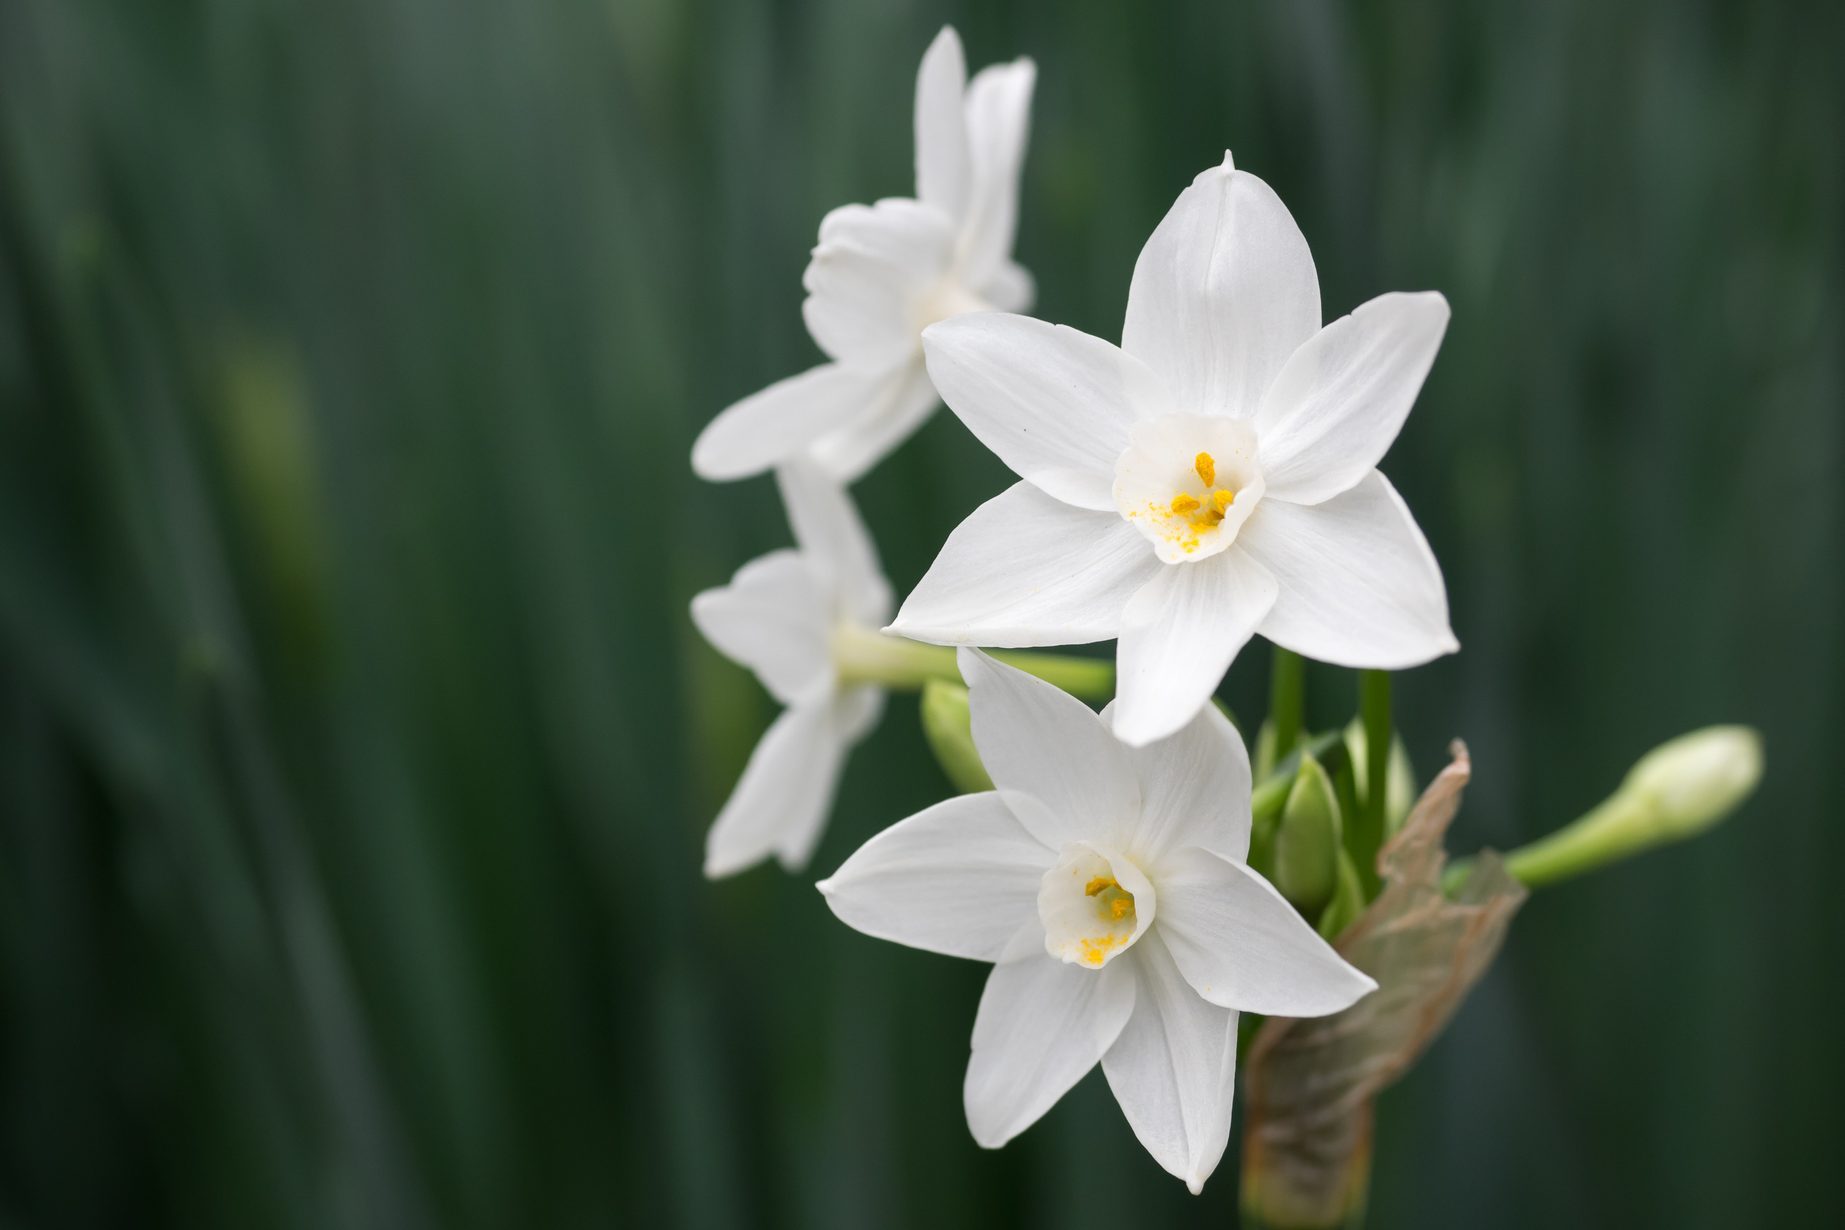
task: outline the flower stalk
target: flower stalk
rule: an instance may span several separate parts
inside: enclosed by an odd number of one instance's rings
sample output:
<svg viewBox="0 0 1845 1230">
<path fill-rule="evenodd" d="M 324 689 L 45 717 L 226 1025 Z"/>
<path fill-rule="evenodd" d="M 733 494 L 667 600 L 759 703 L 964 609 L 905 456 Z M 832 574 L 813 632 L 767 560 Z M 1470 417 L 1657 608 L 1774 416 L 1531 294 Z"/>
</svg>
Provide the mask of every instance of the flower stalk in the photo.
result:
<svg viewBox="0 0 1845 1230">
<path fill-rule="evenodd" d="M 848 624 L 834 631 L 833 661 L 842 684 L 873 684 L 892 691 L 919 691 L 932 681 L 960 684 L 955 647 L 923 643 Z M 1114 691 L 1114 665 L 1104 660 L 1031 651 L 998 651 L 992 656 L 1085 700 L 1096 702 L 1110 699 Z"/>
<path fill-rule="evenodd" d="M 1640 758 L 1614 794 L 1571 824 L 1504 856 L 1506 870 L 1528 888 L 1542 887 L 1702 833 L 1732 814 L 1756 790 L 1763 768 L 1761 738 L 1751 727 L 1715 726 L 1681 735 Z M 1471 861 L 1452 865 L 1443 881 L 1451 896 L 1471 874 Z"/>
<path fill-rule="evenodd" d="M 1365 735 L 1364 758 L 1364 792 L 1359 801 L 1360 809 L 1349 850 L 1369 895 L 1377 888 L 1375 867 L 1376 855 L 1385 839 L 1388 790 L 1388 760 L 1392 739 L 1391 716 L 1391 683 L 1389 673 L 1381 670 L 1359 671 L 1359 699 L 1360 719 Z"/>
<path fill-rule="evenodd" d="M 1277 646 L 1272 650 L 1269 717 L 1274 733 L 1274 759 L 1279 763 L 1292 751 L 1304 729 L 1305 718 L 1304 701 L 1304 660 L 1297 654 Z"/>
</svg>

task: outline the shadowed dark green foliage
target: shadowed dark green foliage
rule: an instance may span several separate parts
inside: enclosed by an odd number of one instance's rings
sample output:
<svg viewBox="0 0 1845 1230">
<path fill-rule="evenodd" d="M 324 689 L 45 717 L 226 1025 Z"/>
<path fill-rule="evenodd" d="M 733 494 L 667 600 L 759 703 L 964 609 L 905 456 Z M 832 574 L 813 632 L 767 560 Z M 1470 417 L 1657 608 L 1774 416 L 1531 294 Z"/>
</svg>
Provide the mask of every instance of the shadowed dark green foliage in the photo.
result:
<svg viewBox="0 0 1845 1230">
<path fill-rule="evenodd" d="M 1836 964 L 1841 699 L 1841 23 L 1836 5 L 1683 3 L 1130 5 L 339 0 L 14 0 L 0 14 L 0 1224 L 24 1227 L 930 1226 L 1232 1224 L 1235 1152 L 1199 1200 L 1156 1169 L 1094 1077 L 1002 1154 L 971 1144 L 957 1093 L 982 970 L 869 940 L 832 921 L 806 878 L 764 869 L 715 886 L 698 877 L 701 837 L 773 707 L 750 678 L 699 643 L 684 614 L 691 594 L 788 538 L 769 482 L 701 486 L 685 462 L 694 432 L 725 403 L 814 361 L 797 312 L 805 253 L 827 207 L 910 192 L 910 78 L 934 29 L 958 21 L 975 64 L 1030 53 L 1041 66 L 1019 254 L 1040 280 L 1039 315 L 1116 337 L 1134 253 L 1180 188 L 1228 147 L 1288 200 L 1312 243 L 1332 315 L 1387 289 L 1444 289 L 1455 319 L 1422 401 L 1386 464 L 1444 562 L 1463 654 L 1396 679 L 1398 715 L 1425 774 L 1453 734 L 1471 741 L 1477 774 L 1458 840 L 1509 847 L 1599 800 L 1639 752 L 1686 727 L 1727 719 L 1764 728 L 1769 772 L 1755 803 L 1714 836 L 1537 896 L 1517 921 L 1503 961 L 1415 1077 L 1381 1104 L 1375 1225 L 1724 1227 L 1819 1218 L 1835 1204 L 1845 1066 L 1824 1001 Z M 1005 472 L 945 413 L 858 489 L 899 593 Z M 946 789 L 902 700 L 853 762 L 814 873 Z M 1312 721 L 1342 724 L 1355 701 L 1349 674 L 1310 667 Z M 1238 713 L 1260 713 L 1266 655 L 1246 653 L 1225 689 Z"/>
</svg>

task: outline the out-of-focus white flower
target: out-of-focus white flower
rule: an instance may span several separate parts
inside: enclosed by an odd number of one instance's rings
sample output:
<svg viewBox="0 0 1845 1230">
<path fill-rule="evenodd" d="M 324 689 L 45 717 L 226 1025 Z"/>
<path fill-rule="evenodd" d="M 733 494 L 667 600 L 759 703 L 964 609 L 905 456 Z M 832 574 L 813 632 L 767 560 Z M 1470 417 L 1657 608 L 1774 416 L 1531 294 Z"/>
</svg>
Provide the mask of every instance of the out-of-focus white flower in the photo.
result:
<svg viewBox="0 0 1845 1230">
<path fill-rule="evenodd" d="M 1238 1010 L 1297 1017 L 1339 1012 L 1376 987 L 1372 980 L 1343 961 L 1244 860 L 1250 837 L 1251 770 L 1241 738 L 1214 706 L 1207 706 L 1174 736 L 1139 749 L 1120 742 L 1105 721 L 1067 693 L 970 649 L 961 650 L 961 670 L 971 689 L 973 738 L 997 790 L 958 797 L 923 811 L 874 837 L 820 887 L 838 917 L 866 934 L 937 952 L 994 962 L 976 1017 L 963 1099 L 970 1129 L 981 1146 L 998 1147 L 1033 1123 L 1097 1062 L 1140 1141 L 1161 1165 L 1198 1191 L 1223 1154 L 1231 1122 Z"/>
<path fill-rule="evenodd" d="M 1011 257 L 1016 224 L 1019 173 L 1026 142 L 1035 67 L 1028 59 L 987 67 L 968 82 L 961 43 L 952 27 L 945 27 L 927 50 L 918 75 L 915 106 L 916 199 L 896 198 L 835 209 L 824 218 L 803 284 L 808 293 L 802 309 L 811 336 L 831 360 L 733 404 L 708 425 L 693 447 L 693 468 L 708 480 L 745 478 L 806 450 L 835 477 L 849 482 L 867 471 L 923 423 L 939 402 L 922 360 L 920 332 L 935 321 L 975 311 L 1025 311 L 1033 297 L 1032 279 Z"/>
<path fill-rule="evenodd" d="M 994 312 L 939 323 L 924 334 L 929 371 L 950 408 L 1022 481 L 979 508 L 954 532 L 890 630 L 924 641 L 1009 647 L 1077 643 L 1119 637 L 1116 732 L 1137 746 L 1181 728 L 1208 698 L 1253 632 L 1309 657 L 1346 666 L 1397 669 L 1456 650 L 1439 567 L 1404 503 L 1375 466 L 1395 438 L 1434 359 L 1450 310 L 1440 293 L 1385 294 L 1322 329 L 1316 271 L 1306 242 L 1284 205 L 1261 179 L 1233 168 L 1229 156 L 1186 189 L 1148 241 L 1134 269 L 1121 348 L 1075 330 Z"/>
<path fill-rule="evenodd" d="M 693 620 L 704 637 L 723 654 L 750 669 L 785 709 L 762 737 L 708 835 L 704 873 L 714 878 L 738 872 L 773 854 L 790 871 L 804 867 L 823 828 L 848 750 L 871 730 L 882 710 L 883 690 L 866 684 L 842 684 L 834 663 L 834 641 L 843 629 L 876 629 L 889 615 L 892 599 L 871 540 L 845 492 L 808 462 L 795 462 L 778 469 L 777 479 L 798 548 L 774 551 L 741 567 L 729 585 L 697 594 L 690 607 Z"/>
</svg>

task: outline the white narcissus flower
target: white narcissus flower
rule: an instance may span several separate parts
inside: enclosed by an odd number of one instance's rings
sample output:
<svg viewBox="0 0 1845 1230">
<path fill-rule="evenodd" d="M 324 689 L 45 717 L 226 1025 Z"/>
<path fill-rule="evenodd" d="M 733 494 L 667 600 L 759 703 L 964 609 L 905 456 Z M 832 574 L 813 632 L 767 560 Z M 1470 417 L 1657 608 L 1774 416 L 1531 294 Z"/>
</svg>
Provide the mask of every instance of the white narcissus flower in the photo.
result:
<svg viewBox="0 0 1845 1230">
<path fill-rule="evenodd" d="M 942 322 L 924 335 L 928 367 L 946 402 L 976 436 L 1024 480 L 977 509 L 956 529 L 890 629 L 920 641 L 1011 647 L 1119 639 L 1116 731 L 1130 743 L 1144 744 L 1184 726 L 1208 699 L 1241 647 L 1254 632 L 1313 659 L 1351 667 L 1402 669 L 1456 649 L 1440 569 L 1406 506 L 1375 466 L 1398 434 L 1435 356 L 1450 313 L 1440 293 L 1385 294 L 1323 328 L 1316 272 L 1306 241 L 1282 202 L 1261 179 L 1233 168 L 1229 155 L 1183 192 L 1142 250 L 1132 277 L 1121 348 L 1067 327 L 998 312 Z"/>
<path fill-rule="evenodd" d="M 928 49 L 918 72 L 915 106 L 916 198 L 846 206 L 827 214 L 802 282 L 808 294 L 802 309 L 809 332 L 831 361 L 773 385 L 730 406 L 708 425 L 693 446 L 693 468 L 704 479 L 725 480 L 755 475 L 804 450 L 836 477 L 850 482 L 868 470 L 919 427 L 939 403 L 922 358 L 921 332 L 934 322 L 968 312 L 1026 310 L 1033 296 L 1032 278 L 1010 258 L 1016 226 L 1018 185 L 1036 69 L 1028 58 L 988 67 L 968 82 L 961 44 L 953 28 L 944 28 Z"/>
<path fill-rule="evenodd" d="M 961 670 L 971 689 L 972 736 L 997 790 L 949 799 L 893 826 L 864 845 L 820 889 L 839 918 L 866 934 L 944 954 L 994 962 L 976 1017 L 963 1097 L 970 1129 L 981 1146 L 998 1147 L 1035 1122 L 1098 1061 L 1137 1138 L 1161 1165 L 1198 1192 L 1225 1150 L 1232 1114 L 1238 1011 L 1306 1018 L 1341 1011 L 1375 988 L 1375 982 L 1342 960 L 1269 884 L 1244 863 L 1250 837 L 1251 770 L 1242 739 L 1215 706 L 1207 706 L 1173 737 L 1136 749 L 1118 740 L 1104 720 L 1065 692 L 970 649 L 961 650 Z"/>
<path fill-rule="evenodd" d="M 882 689 L 839 681 L 832 646 L 841 627 L 877 628 L 888 616 L 893 599 L 869 536 L 844 490 L 808 463 L 793 463 L 778 470 L 777 479 L 798 548 L 774 551 L 742 566 L 729 585 L 699 593 L 690 604 L 693 621 L 713 647 L 751 670 L 785 709 L 762 737 L 708 835 L 705 874 L 714 878 L 741 871 L 772 855 L 791 871 L 804 867 L 823 828 L 848 750 L 871 730 L 883 708 Z"/>
</svg>

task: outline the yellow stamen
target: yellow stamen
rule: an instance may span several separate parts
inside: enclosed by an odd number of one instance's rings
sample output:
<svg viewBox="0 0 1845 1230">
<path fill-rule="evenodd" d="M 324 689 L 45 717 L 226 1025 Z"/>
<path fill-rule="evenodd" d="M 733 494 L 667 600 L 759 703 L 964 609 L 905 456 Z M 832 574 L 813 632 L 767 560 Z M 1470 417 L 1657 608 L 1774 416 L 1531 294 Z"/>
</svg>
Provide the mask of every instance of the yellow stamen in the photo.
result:
<svg viewBox="0 0 1845 1230">
<path fill-rule="evenodd" d="M 1201 480 L 1207 488 L 1213 486 L 1215 482 L 1215 464 L 1213 456 L 1207 452 L 1201 452 L 1196 455 L 1195 462 L 1195 470 Z"/>
<path fill-rule="evenodd" d="M 1217 489 L 1212 494 L 1212 500 L 1220 517 L 1230 506 L 1234 500 L 1234 492 L 1226 489 Z"/>
<path fill-rule="evenodd" d="M 1113 876 L 1099 875 L 1092 878 L 1085 887 L 1084 891 L 1086 896 L 1094 896 L 1107 889 L 1118 887 L 1118 882 Z"/>
<path fill-rule="evenodd" d="M 1200 507 L 1200 501 L 1188 493 L 1181 492 L 1172 501 L 1170 506 L 1173 513 L 1182 515 L 1192 512 Z"/>
<path fill-rule="evenodd" d="M 1134 911 L 1134 903 L 1131 894 L 1124 893 L 1109 903 L 1109 911 L 1113 920 L 1120 921 Z"/>
</svg>

